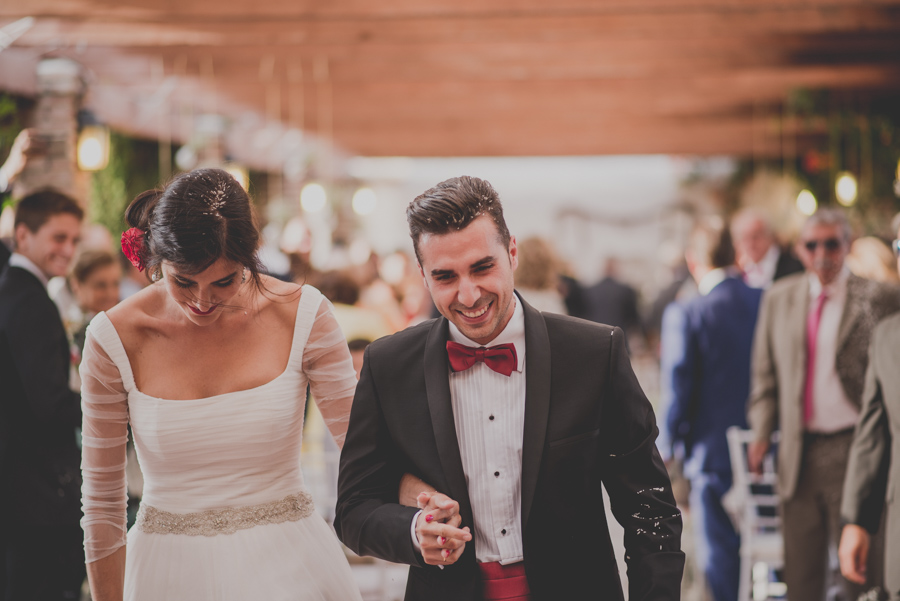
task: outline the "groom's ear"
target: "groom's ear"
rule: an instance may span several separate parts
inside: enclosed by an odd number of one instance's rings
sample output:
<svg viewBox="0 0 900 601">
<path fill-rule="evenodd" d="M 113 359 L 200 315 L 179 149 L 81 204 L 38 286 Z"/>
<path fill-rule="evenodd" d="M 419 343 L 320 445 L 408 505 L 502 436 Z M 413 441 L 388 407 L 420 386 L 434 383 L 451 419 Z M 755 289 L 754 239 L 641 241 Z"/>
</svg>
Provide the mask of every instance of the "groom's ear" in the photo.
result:
<svg viewBox="0 0 900 601">
<path fill-rule="evenodd" d="M 423 278 L 423 281 L 425 278 L 424 269 L 419 261 L 417 261 L 416 264 L 419 270 L 419 271 Z"/>
</svg>

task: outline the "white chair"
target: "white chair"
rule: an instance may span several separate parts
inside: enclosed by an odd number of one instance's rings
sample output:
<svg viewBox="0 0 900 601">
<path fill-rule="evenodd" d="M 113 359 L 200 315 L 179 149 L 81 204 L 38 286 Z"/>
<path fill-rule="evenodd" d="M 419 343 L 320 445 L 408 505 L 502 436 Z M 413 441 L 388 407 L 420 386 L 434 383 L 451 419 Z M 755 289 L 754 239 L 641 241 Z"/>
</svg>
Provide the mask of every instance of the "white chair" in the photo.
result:
<svg viewBox="0 0 900 601">
<path fill-rule="evenodd" d="M 779 503 L 777 493 L 774 453 L 770 451 L 765 458 L 763 474 L 759 475 L 750 472 L 747 451 L 749 444 L 754 440 L 752 431 L 731 427 L 726 431 L 733 475 L 733 486 L 728 495 L 733 515 L 738 523 L 741 540 L 740 554 L 741 560 L 739 594 L 738 601 L 761 601 L 773 597 L 784 597 L 786 590 L 785 584 L 778 582 L 771 582 L 770 573 L 783 566 L 783 543 Z M 777 441 L 777 433 L 773 438 L 773 448 Z"/>
</svg>

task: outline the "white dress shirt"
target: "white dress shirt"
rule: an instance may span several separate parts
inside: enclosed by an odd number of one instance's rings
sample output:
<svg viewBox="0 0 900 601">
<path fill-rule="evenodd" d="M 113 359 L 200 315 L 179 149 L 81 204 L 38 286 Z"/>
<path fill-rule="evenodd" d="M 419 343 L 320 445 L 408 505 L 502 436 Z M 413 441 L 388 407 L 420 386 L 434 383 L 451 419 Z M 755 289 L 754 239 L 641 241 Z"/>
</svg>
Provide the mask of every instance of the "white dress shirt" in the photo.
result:
<svg viewBox="0 0 900 601">
<path fill-rule="evenodd" d="M 770 287 L 773 282 L 780 254 L 780 250 L 776 244 L 772 244 L 767 252 L 758 263 L 750 263 L 744 267 L 745 281 L 748 286 L 755 288 L 766 289 Z"/>
<path fill-rule="evenodd" d="M 515 345 L 518 363 L 514 372 L 508 377 L 493 371 L 482 362 L 465 371 L 450 373 L 450 391 L 456 431 L 473 513 L 475 554 L 478 562 L 499 562 L 505 565 L 523 560 L 521 517 L 521 479 L 526 387 L 525 360 L 525 321 L 521 302 L 514 297 L 515 307 L 513 315 L 502 332 L 488 346 L 511 343 Z M 467 338 L 451 322 L 449 335 L 452 341 L 471 347 L 482 346 Z"/>
<path fill-rule="evenodd" d="M 813 388 L 813 409 L 811 418 L 805 427 L 809 431 L 819 433 L 832 433 L 854 427 L 857 421 L 859 413 L 857 409 L 847 398 L 836 369 L 838 334 L 847 296 L 847 280 L 850 272 L 845 267 L 832 283 L 825 287 L 827 298 L 823 306 L 816 341 L 815 366 Z M 814 311 L 816 302 L 823 288 L 817 276 L 810 272 L 809 277 L 809 300 L 808 313 Z"/>
<path fill-rule="evenodd" d="M 473 514 L 473 541 L 478 562 L 499 562 L 505 565 L 523 561 L 521 514 L 521 480 L 526 388 L 525 363 L 525 323 L 522 305 L 516 295 L 514 313 L 504 329 L 488 346 L 510 343 L 516 345 L 517 369 L 508 377 L 493 371 L 480 361 L 464 372 L 450 372 L 449 383 L 456 432 Z M 464 336 L 454 324 L 449 323 L 449 336 L 452 341 L 474 348 L 482 346 Z M 415 548 L 420 551 L 415 526 L 420 511 L 412 518 L 411 535 Z"/>
<path fill-rule="evenodd" d="M 12 253 L 7 266 L 18 267 L 30 272 L 40 281 L 45 289 L 47 289 L 49 279 L 40 269 L 38 266 L 25 256 L 18 253 Z"/>
</svg>

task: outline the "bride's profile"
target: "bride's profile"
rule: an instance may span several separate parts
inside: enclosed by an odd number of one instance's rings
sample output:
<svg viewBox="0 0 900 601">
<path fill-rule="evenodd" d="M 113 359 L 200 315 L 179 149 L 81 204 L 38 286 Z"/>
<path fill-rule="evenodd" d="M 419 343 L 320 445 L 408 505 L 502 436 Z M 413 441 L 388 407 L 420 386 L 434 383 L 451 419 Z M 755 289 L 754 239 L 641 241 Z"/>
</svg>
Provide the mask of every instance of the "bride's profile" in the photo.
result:
<svg viewBox="0 0 900 601">
<path fill-rule="evenodd" d="M 83 448 L 83 526 L 90 584 L 93 600 L 349 600 L 361 598 L 338 541 L 326 523 L 314 511 L 312 500 L 304 489 L 300 469 L 301 430 L 308 384 L 335 440 L 342 446 L 356 382 L 349 351 L 327 300 L 314 288 L 282 282 L 262 274 L 257 255 L 259 232 L 248 195 L 226 171 L 203 168 L 180 176 L 162 190 L 147 191 L 133 200 L 125 216 L 131 228 L 123 237 L 123 249 L 135 265 L 150 272 L 154 284 L 91 321 L 82 360 Z M 126 533 L 125 450 L 129 423 L 145 479 L 142 504 L 135 526 Z"/>
</svg>

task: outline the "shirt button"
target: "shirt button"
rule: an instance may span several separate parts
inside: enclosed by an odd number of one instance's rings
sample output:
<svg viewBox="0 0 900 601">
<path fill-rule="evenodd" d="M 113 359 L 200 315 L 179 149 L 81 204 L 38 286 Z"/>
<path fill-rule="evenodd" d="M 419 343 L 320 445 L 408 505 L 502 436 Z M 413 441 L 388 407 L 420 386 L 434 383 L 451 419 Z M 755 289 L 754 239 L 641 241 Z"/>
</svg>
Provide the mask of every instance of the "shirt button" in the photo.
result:
<svg viewBox="0 0 900 601">
<path fill-rule="evenodd" d="M 490 421 L 492 421 L 496 418 L 495 417 L 494 415 L 490 415 L 489 418 Z"/>
<path fill-rule="evenodd" d="M 502 535 L 505 535 L 507 531 L 505 530 L 507 529 L 502 529 L 501 532 Z"/>
<path fill-rule="evenodd" d="M 499 471 L 495 471 L 494 474 L 495 477 L 499 477 L 500 473 Z"/>
</svg>

